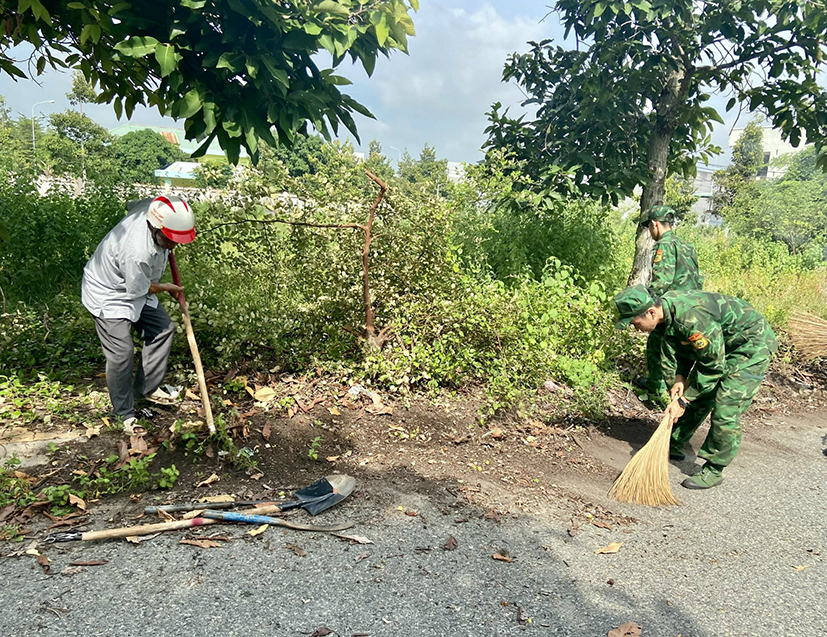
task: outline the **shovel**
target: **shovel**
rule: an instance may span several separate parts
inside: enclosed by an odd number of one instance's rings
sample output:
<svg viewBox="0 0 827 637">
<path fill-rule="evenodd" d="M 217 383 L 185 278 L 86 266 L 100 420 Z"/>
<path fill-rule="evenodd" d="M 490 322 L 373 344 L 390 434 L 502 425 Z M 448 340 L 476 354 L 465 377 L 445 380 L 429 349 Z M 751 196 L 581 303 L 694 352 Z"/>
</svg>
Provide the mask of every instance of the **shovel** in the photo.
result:
<svg viewBox="0 0 827 637">
<path fill-rule="evenodd" d="M 352 492 L 355 486 L 355 478 L 342 474 L 337 474 L 326 477 L 296 492 L 297 500 L 285 503 L 260 506 L 250 510 L 253 514 L 264 515 L 277 513 L 295 508 L 304 508 L 314 515 L 340 502 Z M 84 541 L 145 535 L 163 531 L 216 524 L 223 520 L 198 517 L 191 519 L 89 532 L 62 532 L 51 534 L 44 539 L 46 543 L 77 541 Z M 283 520 L 280 525 L 299 530 L 313 530 L 330 531 L 330 527 L 317 528 L 304 525 L 297 525 Z M 199 508 L 210 503 L 200 503 Z"/>
<path fill-rule="evenodd" d="M 279 503 L 268 501 L 257 502 L 253 501 L 230 502 L 224 503 L 197 502 L 173 505 L 151 506 L 144 508 L 144 514 L 151 514 L 161 512 L 180 512 L 205 509 L 233 508 L 237 506 L 254 505 L 269 503 L 274 505 L 277 511 L 285 511 L 297 508 L 305 508 L 311 515 L 315 515 L 338 503 L 345 498 L 352 492 L 356 481 L 350 476 L 338 474 L 328 476 L 295 492 L 296 500 Z"/>
</svg>

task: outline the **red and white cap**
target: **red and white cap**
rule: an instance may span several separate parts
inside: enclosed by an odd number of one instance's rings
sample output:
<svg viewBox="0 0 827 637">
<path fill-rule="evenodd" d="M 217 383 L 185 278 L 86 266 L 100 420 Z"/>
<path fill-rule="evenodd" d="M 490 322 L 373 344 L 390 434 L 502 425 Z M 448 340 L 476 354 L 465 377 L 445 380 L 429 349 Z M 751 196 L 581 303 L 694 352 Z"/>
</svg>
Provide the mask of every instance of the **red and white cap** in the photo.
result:
<svg viewBox="0 0 827 637">
<path fill-rule="evenodd" d="M 194 215 L 188 203 L 176 195 L 157 196 L 150 204 L 147 216 L 149 223 L 154 227 L 160 229 L 167 238 L 179 244 L 184 244 L 192 242 L 196 235 L 194 227 Z"/>
</svg>

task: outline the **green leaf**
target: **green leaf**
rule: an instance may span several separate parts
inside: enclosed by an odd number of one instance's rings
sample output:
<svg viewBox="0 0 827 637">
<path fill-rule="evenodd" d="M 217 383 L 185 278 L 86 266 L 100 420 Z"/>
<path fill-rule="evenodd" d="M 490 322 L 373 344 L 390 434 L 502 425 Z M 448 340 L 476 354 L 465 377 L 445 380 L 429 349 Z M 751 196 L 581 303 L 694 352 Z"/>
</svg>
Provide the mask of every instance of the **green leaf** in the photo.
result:
<svg viewBox="0 0 827 637">
<path fill-rule="evenodd" d="M 413 11 L 418 11 L 419 7 L 419 1 L 417 0 L 410 0 L 411 7 L 415 10 Z"/>
<path fill-rule="evenodd" d="M 225 68 L 235 72 L 242 72 L 244 59 L 242 55 L 233 51 L 228 51 L 221 55 L 217 64 L 216 65 L 216 69 Z"/>
<path fill-rule="evenodd" d="M 378 20 L 374 21 L 375 12 L 371 17 L 371 21 L 374 25 L 378 42 L 380 47 L 384 46 L 390 31 L 387 21 L 387 17 L 383 12 Z"/>
<path fill-rule="evenodd" d="M 132 36 L 114 46 L 114 48 L 126 57 L 138 58 L 143 57 L 155 52 L 158 40 L 149 36 Z M 87 25 L 87 27 L 92 26 L 96 25 Z M 87 29 L 84 26 L 84 31 Z"/>
<path fill-rule="evenodd" d="M 206 0 L 179 0 L 180 5 L 194 10 L 198 10 L 203 9 L 206 4 Z"/>
<path fill-rule="evenodd" d="M 319 35 L 322 31 L 322 27 L 316 24 L 312 23 L 306 23 L 303 27 L 306 34 L 313 35 Z"/>
<path fill-rule="evenodd" d="M 82 10 L 86 8 L 86 7 L 83 3 L 77 2 L 71 2 L 67 4 L 67 8 L 71 9 Z"/>
<path fill-rule="evenodd" d="M 202 101 L 197 90 L 193 89 L 186 93 L 181 100 L 176 103 L 179 109 L 175 116 L 181 119 L 186 119 L 192 116 L 202 108 Z"/>
<path fill-rule="evenodd" d="M 155 49 L 155 56 L 160 68 L 162 77 L 166 77 L 176 69 L 180 58 L 180 55 L 176 53 L 173 46 L 169 44 L 158 43 Z"/>
<path fill-rule="evenodd" d="M 313 9 L 318 12 L 323 12 L 341 16 L 347 17 L 351 14 L 348 9 L 333 0 L 324 0 L 313 7 Z"/>
</svg>

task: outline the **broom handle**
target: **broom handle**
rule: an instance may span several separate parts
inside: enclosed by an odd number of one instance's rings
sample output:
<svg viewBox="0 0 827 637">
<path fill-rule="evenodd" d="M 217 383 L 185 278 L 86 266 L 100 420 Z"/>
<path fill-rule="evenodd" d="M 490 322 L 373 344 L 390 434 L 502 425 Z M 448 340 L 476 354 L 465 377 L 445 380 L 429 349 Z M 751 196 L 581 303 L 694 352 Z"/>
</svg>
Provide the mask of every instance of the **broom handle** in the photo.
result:
<svg viewBox="0 0 827 637">
<path fill-rule="evenodd" d="M 177 296 L 180 305 L 187 338 L 192 355 L 198 381 L 200 394 L 205 413 L 205 417 L 210 434 L 216 433 L 213 416 L 202 364 L 196 341 L 184 294 L 183 292 L 179 292 Z M 181 282 L 176 260 L 171 250 L 169 256 L 169 260 L 173 281 L 177 286 L 181 286 Z"/>
</svg>

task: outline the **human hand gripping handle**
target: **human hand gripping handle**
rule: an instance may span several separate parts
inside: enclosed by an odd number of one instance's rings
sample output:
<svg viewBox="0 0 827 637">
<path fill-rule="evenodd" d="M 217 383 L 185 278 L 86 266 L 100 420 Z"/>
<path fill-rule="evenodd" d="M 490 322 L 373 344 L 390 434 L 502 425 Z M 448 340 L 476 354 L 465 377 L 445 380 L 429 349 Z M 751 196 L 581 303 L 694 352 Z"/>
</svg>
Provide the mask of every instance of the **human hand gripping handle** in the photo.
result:
<svg viewBox="0 0 827 637">
<path fill-rule="evenodd" d="M 683 397 L 686 386 L 686 379 L 680 375 L 676 375 L 675 382 L 672 387 L 670 391 L 670 396 L 671 400 L 675 400 L 679 397 Z"/>
</svg>

